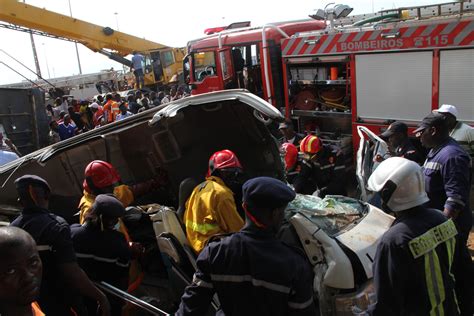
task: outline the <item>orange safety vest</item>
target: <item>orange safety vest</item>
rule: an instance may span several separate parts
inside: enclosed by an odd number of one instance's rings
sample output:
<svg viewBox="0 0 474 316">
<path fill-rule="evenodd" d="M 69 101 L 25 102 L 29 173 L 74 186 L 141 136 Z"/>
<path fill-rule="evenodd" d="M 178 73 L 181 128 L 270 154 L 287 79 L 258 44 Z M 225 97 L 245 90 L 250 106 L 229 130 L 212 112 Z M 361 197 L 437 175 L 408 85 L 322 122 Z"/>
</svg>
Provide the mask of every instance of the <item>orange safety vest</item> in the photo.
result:
<svg viewBox="0 0 474 316">
<path fill-rule="evenodd" d="M 118 114 L 120 114 L 120 107 L 119 109 L 120 104 L 116 102 L 113 102 L 111 106 L 112 120 L 113 121 L 115 121 Z"/>
<path fill-rule="evenodd" d="M 114 122 L 116 117 L 120 112 L 119 105 L 118 103 L 112 100 L 110 100 L 106 102 L 106 103 L 103 107 L 106 117 L 108 123 Z"/>
</svg>

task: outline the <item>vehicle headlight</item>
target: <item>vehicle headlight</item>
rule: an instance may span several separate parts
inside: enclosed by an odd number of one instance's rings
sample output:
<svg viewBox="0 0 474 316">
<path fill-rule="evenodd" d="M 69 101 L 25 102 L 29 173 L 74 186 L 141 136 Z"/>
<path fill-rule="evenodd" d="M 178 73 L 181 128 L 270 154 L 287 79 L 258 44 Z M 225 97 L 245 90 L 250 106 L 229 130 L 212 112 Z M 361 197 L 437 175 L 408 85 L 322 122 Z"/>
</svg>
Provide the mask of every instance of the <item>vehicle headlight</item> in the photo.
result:
<svg viewBox="0 0 474 316">
<path fill-rule="evenodd" d="M 335 315 L 340 316 L 351 316 L 355 315 L 353 311 L 354 307 L 355 307 L 359 310 L 363 311 L 367 310 L 370 305 L 376 303 L 375 289 L 372 280 L 369 280 L 364 286 L 359 289 L 359 291 L 347 294 L 339 295 L 334 296 Z"/>
</svg>

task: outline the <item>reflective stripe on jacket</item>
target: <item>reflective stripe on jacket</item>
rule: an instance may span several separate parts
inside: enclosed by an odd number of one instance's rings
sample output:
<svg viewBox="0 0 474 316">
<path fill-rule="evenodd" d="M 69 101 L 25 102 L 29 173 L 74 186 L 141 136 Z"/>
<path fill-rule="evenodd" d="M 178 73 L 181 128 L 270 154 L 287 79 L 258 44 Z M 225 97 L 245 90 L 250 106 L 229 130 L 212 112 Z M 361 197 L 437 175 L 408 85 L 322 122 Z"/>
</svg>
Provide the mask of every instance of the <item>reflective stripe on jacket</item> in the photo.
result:
<svg viewBox="0 0 474 316">
<path fill-rule="evenodd" d="M 457 230 L 452 220 L 447 220 L 440 210 L 428 209 L 420 206 L 399 215 L 395 220 L 392 226 L 384 235 L 379 243 L 374 261 L 374 283 L 378 302 L 369 308 L 369 315 L 404 315 L 408 316 L 429 315 L 460 315 L 454 290 L 455 286 L 453 272 Z"/>
<path fill-rule="evenodd" d="M 220 178 L 212 176 L 205 179 L 206 181 L 198 185 L 193 191 L 186 203 L 186 210 L 184 215 L 184 219 L 188 239 L 193 249 L 199 253 L 204 247 L 209 238 L 217 234 L 229 233 L 239 231 L 242 227 L 244 223 L 237 211 L 233 193 L 224 183 Z"/>
<path fill-rule="evenodd" d="M 176 315 L 181 316 L 205 315 L 212 297 L 216 292 L 221 305 L 218 315 L 297 316 L 313 316 L 317 314 L 313 299 L 313 275 L 311 266 L 303 252 L 289 246 L 276 238 L 272 233 L 247 226 L 239 232 L 226 237 L 218 241 L 212 240 L 209 244 L 200 254 L 196 262 L 197 269 L 192 282 L 186 289 L 178 311 Z"/>
</svg>

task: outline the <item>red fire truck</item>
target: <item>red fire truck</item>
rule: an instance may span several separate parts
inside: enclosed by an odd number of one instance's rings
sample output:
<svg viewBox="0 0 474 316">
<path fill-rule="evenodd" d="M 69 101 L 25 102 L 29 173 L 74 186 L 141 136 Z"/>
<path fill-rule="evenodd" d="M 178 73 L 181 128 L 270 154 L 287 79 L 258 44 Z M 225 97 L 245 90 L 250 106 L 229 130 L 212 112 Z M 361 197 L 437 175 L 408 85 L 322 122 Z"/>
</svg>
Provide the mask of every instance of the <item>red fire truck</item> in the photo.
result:
<svg viewBox="0 0 474 316">
<path fill-rule="evenodd" d="M 298 123 L 299 128 L 328 134 L 329 139 L 337 135 L 342 143 L 352 142 L 357 147 L 357 125 L 363 125 L 378 133 L 392 121 L 401 120 L 413 127 L 426 115 L 444 103 L 456 105 L 462 121 L 474 124 L 474 4 L 470 0 L 465 1 L 419 7 L 399 8 L 376 13 L 323 21 L 310 21 L 286 23 L 258 28 L 235 29 L 221 32 L 204 38 L 189 42 L 185 68 L 189 73 L 189 81 L 194 94 L 229 88 L 246 88 L 270 102 Z"/>
</svg>

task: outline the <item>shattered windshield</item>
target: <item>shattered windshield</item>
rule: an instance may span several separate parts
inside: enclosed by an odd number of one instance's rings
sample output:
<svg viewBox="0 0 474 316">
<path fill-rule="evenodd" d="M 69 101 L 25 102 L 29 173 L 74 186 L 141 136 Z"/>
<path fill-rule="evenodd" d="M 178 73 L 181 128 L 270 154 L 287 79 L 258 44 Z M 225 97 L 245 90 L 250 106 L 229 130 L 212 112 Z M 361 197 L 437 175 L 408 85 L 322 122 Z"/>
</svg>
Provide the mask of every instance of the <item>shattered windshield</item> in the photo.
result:
<svg viewBox="0 0 474 316">
<path fill-rule="evenodd" d="M 325 231 L 328 235 L 333 236 L 341 232 L 351 224 L 365 216 L 368 211 L 368 206 L 358 200 L 342 196 L 327 196 L 323 199 L 315 196 L 298 194 L 292 202 L 290 202 L 286 210 L 288 218 L 292 216 L 296 213 L 299 213 L 311 220 L 316 225 Z"/>
</svg>

